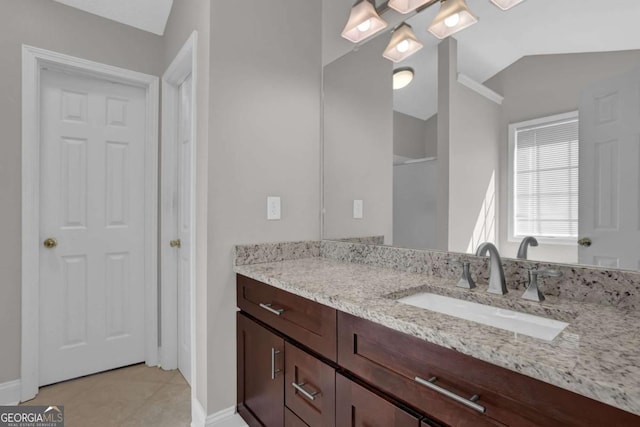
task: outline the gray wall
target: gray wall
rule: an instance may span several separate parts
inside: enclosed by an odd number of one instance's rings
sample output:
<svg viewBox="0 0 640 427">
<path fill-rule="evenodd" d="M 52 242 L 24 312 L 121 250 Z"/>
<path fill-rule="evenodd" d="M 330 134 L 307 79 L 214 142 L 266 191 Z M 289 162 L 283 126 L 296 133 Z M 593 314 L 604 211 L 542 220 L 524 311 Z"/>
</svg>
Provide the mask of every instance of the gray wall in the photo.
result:
<svg viewBox="0 0 640 427">
<path fill-rule="evenodd" d="M 32 0 L 0 0 L 0 75 L 4 77 L 0 81 L 0 127 L 3 131 L 3 142 L 0 147 L 0 233 L 4 241 L 0 248 L 0 269 L 2 273 L 0 311 L 0 383 L 20 378 L 21 290 L 21 81 L 21 45 L 26 44 L 158 76 L 161 71 L 163 54 L 161 37 L 91 15 L 52 1 Z"/>
<path fill-rule="evenodd" d="M 387 42 L 383 36 L 382 36 L 324 67 L 324 238 L 339 238 L 378 235 L 385 235 L 385 243 L 390 243 L 392 236 L 393 122 L 392 63 L 381 56 Z M 353 199 L 364 200 L 364 219 L 353 219 Z"/>
<path fill-rule="evenodd" d="M 496 205 L 499 147 L 499 122 L 501 111 L 500 106 L 481 95 L 456 82 L 452 91 L 451 114 L 449 189 L 449 250 L 456 252 L 474 252 L 479 244 L 485 241 L 496 242 Z"/>
<path fill-rule="evenodd" d="M 393 113 L 393 154 L 414 159 L 426 157 L 426 122 L 420 119 L 395 111 Z"/>
<path fill-rule="evenodd" d="M 208 369 L 207 412 L 211 414 L 236 404 L 236 347 L 235 316 L 236 312 L 235 279 L 232 269 L 232 249 L 234 244 L 312 239 L 319 239 L 320 189 L 321 25 L 321 0 L 279 0 L 269 1 L 256 0 L 247 2 L 211 1 L 210 96 L 208 170 L 207 297 L 207 321 Z M 266 199 L 269 194 L 282 197 L 282 221 L 266 221 Z"/>
<path fill-rule="evenodd" d="M 441 42 L 438 46 L 438 103 L 437 126 L 437 151 L 438 155 L 437 170 L 437 180 L 439 184 L 437 190 L 436 216 L 438 226 L 436 239 L 437 245 L 432 249 L 447 250 L 449 245 L 449 185 L 450 137 L 451 127 L 450 118 L 451 94 L 456 83 L 457 63 L 457 42 L 454 38 L 450 37 Z"/>
<path fill-rule="evenodd" d="M 426 143 L 425 148 L 425 157 L 437 157 L 438 139 L 437 128 L 438 120 L 436 114 L 425 121 L 425 139 Z"/>
<path fill-rule="evenodd" d="M 393 154 L 404 157 L 413 158 L 436 157 L 437 153 L 437 114 L 425 121 L 394 110 L 393 115 Z"/>
<path fill-rule="evenodd" d="M 207 226 L 208 220 L 207 209 L 208 169 L 209 93 L 209 76 L 210 0 L 175 0 L 164 34 L 164 57 L 163 70 L 169 66 L 181 48 L 195 29 L 198 34 L 198 39 L 196 79 L 196 142 L 196 196 L 195 200 L 196 210 L 196 261 L 196 328 L 194 340 L 196 349 L 196 395 L 205 410 L 207 405 L 208 372 L 207 367 L 207 263 Z"/>
<path fill-rule="evenodd" d="M 577 111 L 581 89 L 592 83 L 637 67 L 640 62 L 640 50 L 633 51 L 532 56 L 521 59 L 486 82 L 486 85 L 504 96 L 503 114 L 500 120 L 500 153 L 499 200 L 505 201 L 499 205 L 500 224 L 499 229 L 500 250 L 504 256 L 516 257 L 518 243 L 507 242 L 508 215 L 507 196 L 508 124 L 570 111 Z M 530 259 L 570 263 L 577 263 L 577 246 L 551 245 L 541 245 L 536 248 L 530 248 Z"/>
<path fill-rule="evenodd" d="M 448 170 L 445 175 L 448 180 L 447 249 L 456 252 L 466 252 L 475 250 L 478 243 L 485 241 L 495 241 L 496 212 L 494 207 L 497 186 L 500 114 L 500 106 L 457 82 L 457 41 L 451 38 L 441 43 L 439 61 L 445 63 L 441 65 L 440 86 L 442 92 L 439 97 L 448 95 L 448 99 L 440 100 L 444 108 L 439 107 L 438 120 L 438 129 L 447 126 L 446 133 L 439 133 L 438 146 L 438 164 L 442 175 L 447 168 L 441 167 L 441 163 L 448 162 Z M 444 186 L 439 173 L 439 186 Z"/>
<path fill-rule="evenodd" d="M 437 160 L 414 163 L 393 166 L 393 246 L 419 249 L 432 248 L 436 246 L 436 233 L 437 227 L 436 214 L 437 184 Z"/>
</svg>

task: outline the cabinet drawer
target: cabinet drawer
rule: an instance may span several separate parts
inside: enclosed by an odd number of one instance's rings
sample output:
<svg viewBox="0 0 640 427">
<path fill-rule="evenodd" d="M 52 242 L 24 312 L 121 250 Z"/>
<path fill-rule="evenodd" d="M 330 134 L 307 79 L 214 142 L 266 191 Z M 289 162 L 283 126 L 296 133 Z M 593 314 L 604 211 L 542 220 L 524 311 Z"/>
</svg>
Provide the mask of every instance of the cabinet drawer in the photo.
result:
<svg viewBox="0 0 640 427">
<path fill-rule="evenodd" d="M 240 309 L 244 311 L 330 360 L 336 362 L 336 310 L 326 306 L 281 290 L 241 275 L 237 275 L 237 303 Z"/>
<path fill-rule="evenodd" d="M 285 405 L 310 427 L 329 427 L 335 425 L 335 370 L 311 355 L 289 343 L 285 343 Z"/>
<path fill-rule="evenodd" d="M 639 425 L 640 417 L 568 391 L 454 351 L 424 341 L 371 322 L 343 313 L 338 314 L 338 364 L 388 393 L 444 423 L 459 426 L 501 425 L 522 426 L 570 426 L 605 425 L 628 426 Z M 474 395 L 480 396 L 474 403 L 485 408 L 484 414 L 469 407 L 442 393 L 443 389 L 461 397 L 467 401 Z M 440 387 L 439 391 L 423 383 L 434 377 L 438 379 L 432 384 Z M 416 381 L 416 376 L 424 381 Z"/>
<path fill-rule="evenodd" d="M 342 375 L 336 374 L 336 426 L 345 427 L 420 427 L 419 419 Z"/>
<path fill-rule="evenodd" d="M 309 426 L 305 423 L 296 415 L 290 410 L 287 408 L 285 408 L 284 421 L 284 427 L 307 427 Z"/>
</svg>

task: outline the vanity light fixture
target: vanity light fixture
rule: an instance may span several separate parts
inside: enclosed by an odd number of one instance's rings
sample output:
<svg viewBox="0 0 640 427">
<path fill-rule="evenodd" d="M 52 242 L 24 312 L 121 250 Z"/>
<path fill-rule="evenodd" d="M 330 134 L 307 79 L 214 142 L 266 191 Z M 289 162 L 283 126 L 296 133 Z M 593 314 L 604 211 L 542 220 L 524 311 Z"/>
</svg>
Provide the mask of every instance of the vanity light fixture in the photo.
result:
<svg viewBox="0 0 640 427">
<path fill-rule="evenodd" d="M 523 2 L 525 0 L 490 0 L 492 3 L 504 11 L 508 10 L 517 5 Z"/>
<path fill-rule="evenodd" d="M 431 0 L 389 0 L 388 4 L 387 6 L 393 9 L 402 14 L 406 14 L 411 12 L 424 5 Z"/>
<path fill-rule="evenodd" d="M 478 22 L 478 18 L 471 12 L 464 0 L 442 0 L 440 10 L 429 28 L 429 32 L 439 39 L 443 39 L 452 35 Z"/>
<path fill-rule="evenodd" d="M 348 21 L 343 30 L 341 35 L 352 42 L 357 43 L 377 33 L 387 27 L 388 24 L 379 16 L 373 4 L 368 0 L 359 0 L 352 8 Z"/>
<path fill-rule="evenodd" d="M 342 36 L 354 43 L 358 43 L 385 29 L 389 25 L 379 16 L 392 9 L 404 14 L 414 12 L 419 13 L 439 2 L 440 10 L 427 30 L 438 39 L 444 39 L 478 22 L 478 18 L 473 14 L 467 5 L 465 0 L 389 0 L 385 2 L 376 11 L 375 0 L 357 0 L 352 9 L 347 23 L 342 32 Z M 399 62 L 421 49 L 423 45 L 408 24 L 403 23 L 394 30 L 390 42 L 383 53 L 384 57 L 394 62 Z M 495 5 L 503 10 L 507 10 L 523 2 L 525 0 L 489 0 Z"/>
<path fill-rule="evenodd" d="M 414 69 L 407 67 L 399 68 L 393 71 L 393 90 L 401 89 L 409 85 L 413 79 L 414 75 Z"/>
<path fill-rule="evenodd" d="M 391 39 L 383 54 L 384 57 L 396 63 L 402 61 L 415 53 L 424 46 L 417 38 L 410 25 L 403 23 L 393 32 Z"/>
</svg>

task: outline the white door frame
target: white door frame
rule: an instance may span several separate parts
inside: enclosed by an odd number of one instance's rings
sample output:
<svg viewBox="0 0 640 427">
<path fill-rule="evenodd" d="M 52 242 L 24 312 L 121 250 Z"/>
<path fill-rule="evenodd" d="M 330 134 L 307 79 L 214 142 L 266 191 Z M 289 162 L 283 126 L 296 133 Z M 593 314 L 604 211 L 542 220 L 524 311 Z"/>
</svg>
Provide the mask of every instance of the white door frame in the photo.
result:
<svg viewBox="0 0 640 427">
<path fill-rule="evenodd" d="M 177 223 L 177 160 L 178 114 L 179 87 L 190 74 L 192 76 L 191 113 L 192 117 L 191 124 L 192 146 L 190 164 L 191 185 L 190 192 L 191 241 L 190 286 L 190 339 L 191 375 L 190 381 L 193 398 L 195 394 L 196 369 L 195 356 L 195 293 L 195 249 L 196 245 L 195 224 L 195 190 L 196 186 L 195 157 L 197 142 L 197 104 L 196 99 L 197 77 L 197 32 L 194 31 L 169 66 L 162 77 L 162 110 L 161 177 L 161 242 L 160 246 L 161 262 L 161 306 L 162 320 L 160 358 L 161 366 L 165 369 L 176 369 L 178 365 L 178 318 L 177 295 L 178 291 L 177 274 L 177 254 L 175 249 L 169 246 L 169 241 L 176 238 L 178 232 Z"/>
<path fill-rule="evenodd" d="M 146 96 L 145 151 L 145 243 L 144 269 L 145 273 L 145 357 L 147 365 L 157 365 L 158 361 L 157 212 L 157 191 L 159 78 L 153 76 L 29 46 L 23 44 L 22 49 L 22 245 L 21 366 L 21 401 L 32 399 L 38 393 L 39 372 L 39 256 L 41 240 L 40 231 L 40 124 L 41 99 L 40 86 L 42 69 L 49 69 L 116 82 L 143 88 Z"/>
</svg>

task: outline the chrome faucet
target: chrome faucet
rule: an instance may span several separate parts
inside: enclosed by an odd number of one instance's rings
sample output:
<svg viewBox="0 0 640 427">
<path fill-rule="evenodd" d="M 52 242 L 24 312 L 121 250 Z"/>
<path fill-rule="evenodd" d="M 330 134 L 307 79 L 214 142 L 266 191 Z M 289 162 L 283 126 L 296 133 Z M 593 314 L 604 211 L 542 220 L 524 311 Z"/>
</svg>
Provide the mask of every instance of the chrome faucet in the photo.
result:
<svg viewBox="0 0 640 427">
<path fill-rule="evenodd" d="M 519 247 L 517 254 L 517 258 L 520 259 L 527 259 L 528 246 L 538 247 L 538 242 L 536 238 L 531 236 L 526 236 L 522 241 Z"/>
<path fill-rule="evenodd" d="M 489 242 L 485 242 L 478 247 L 476 253 L 477 256 L 486 256 L 487 252 L 490 254 L 490 275 L 488 292 L 500 295 L 503 295 L 507 293 L 506 282 L 500 256 L 498 251 L 495 245 Z"/>
</svg>

